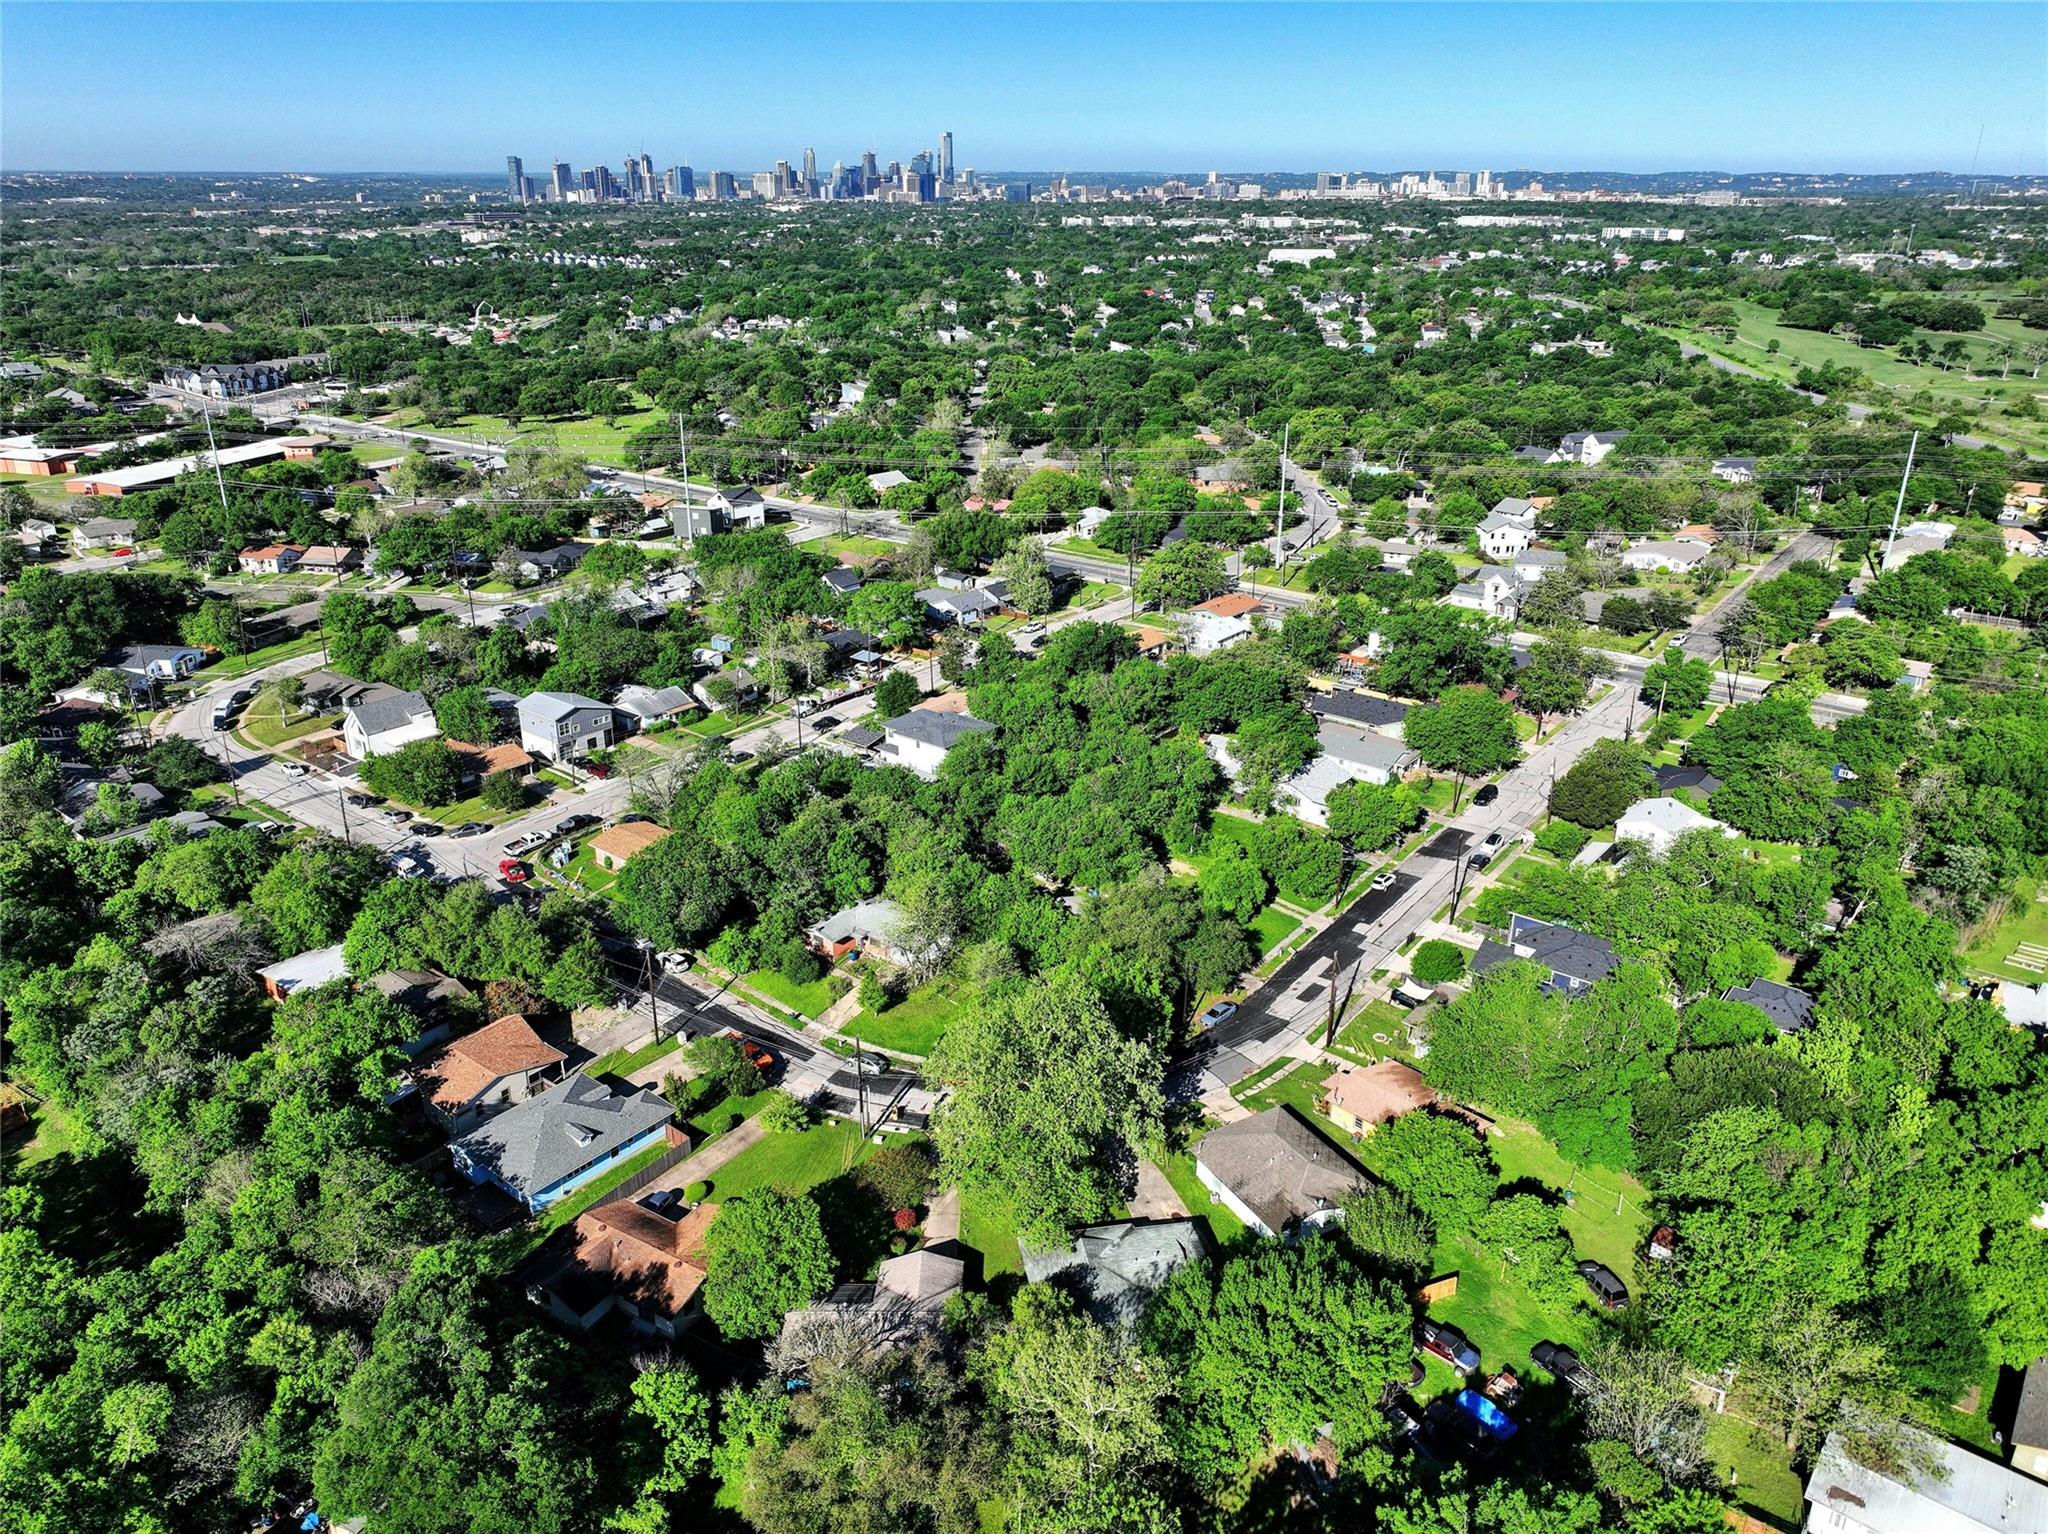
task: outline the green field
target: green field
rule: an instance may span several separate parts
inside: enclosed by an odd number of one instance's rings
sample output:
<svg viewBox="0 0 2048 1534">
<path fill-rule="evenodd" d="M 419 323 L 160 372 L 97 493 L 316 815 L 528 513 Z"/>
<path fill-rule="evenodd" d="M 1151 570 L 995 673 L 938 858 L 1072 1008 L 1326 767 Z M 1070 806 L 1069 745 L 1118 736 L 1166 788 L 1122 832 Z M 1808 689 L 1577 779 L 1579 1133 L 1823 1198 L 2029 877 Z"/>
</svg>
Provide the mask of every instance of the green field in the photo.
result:
<svg viewBox="0 0 2048 1534">
<path fill-rule="evenodd" d="M 1245 1235 L 1247 1228 L 1229 1209 L 1212 1199 L 1209 1189 L 1198 1179 L 1192 1154 L 1184 1153 L 1157 1158 L 1156 1163 L 1193 1216 L 1203 1220 L 1207 1225 L 1213 1244 L 1220 1248 L 1227 1247 Z"/>
<path fill-rule="evenodd" d="M 2001 402 L 2044 391 L 2043 382 L 2029 378 L 2017 347 L 2040 338 L 2011 320 L 1990 319 L 1983 331 L 1963 336 L 1972 364 L 1995 369 L 2000 348 L 2009 343 L 2016 348 L 2011 377 L 1969 377 L 1964 370 L 1902 361 L 1892 350 L 1860 347 L 1841 336 L 1780 326 L 1774 311 L 1740 299 L 1729 302 L 1738 319 L 1733 339 L 1687 331 L 1681 333 L 1688 342 L 1787 383 L 1802 366 L 1841 365 L 1861 372 L 1893 403 L 1923 416 L 1957 410 L 1978 423 L 1978 434 L 1991 440 L 2040 452 L 2048 448 L 2048 429 L 2043 423 L 1984 416 L 1984 399 Z M 1931 332 L 1918 333 L 1937 347 L 1953 337 Z"/>
<path fill-rule="evenodd" d="M 511 421 L 499 416 L 465 415 L 446 425 L 426 424 L 419 410 L 409 407 L 377 419 L 376 424 L 397 432 L 412 430 L 475 439 L 480 450 L 515 437 L 550 437 L 561 450 L 581 455 L 589 460 L 627 468 L 640 466 L 624 447 L 628 439 L 645 427 L 669 423 L 670 417 L 660 410 L 644 409 L 621 413 L 611 425 L 598 418 L 574 417 L 544 421 Z M 393 449 L 386 447 L 383 456 L 391 456 Z"/>
<path fill-rule="evenodd" d="M 280 722 L 276 709 L 264 703 L 252 703 L 235 731 L 251 744 L 267 750 L 272 750 L 314 732 L 339 730 L 343 722 L 341 716 L 287 716 Z"/>
<path fill-rule="evenodd" d="M 809 1191 L 855 1167 L 872 1149 L 855 1124 L 841 1120 L 829 1120 L 798 1133 L 769 1133 L 712 1176 L 712 1196 L 721 1201 L 765 1188 L 791 1193 Z"/>
<path fill-rule="evenodd" d="M 1301 924 L 1298 918 L 1273 906 L 1269 906 L 1256 916 L 1250 926 L 1257 955 L 1261 959 L 1290 938 Z"/>
<path fill-rule="evenodd" d="M 761 993 L 790 1011 L 800 1014 L 807 1019 L 814 1019 L 829 1007 L 837 997 L 827 977 L 802 984 L 794 984 L 778 972 L 769 970 L 757 970 L 740 977 L 743 984 Z"/>
<path fill-rule="evenodd" d="M 861 1045 L 921 1057 L 929 1054 L 950 1021 L 969 997 L 959 988 L 943 978 L 917 988 L 880 1013 L 864 1010 L 839 1030 L 843 1037 L 852 1038 L 857 1034 Z"/>
<path fill-rule="evenodd" d="M 1015 1233 L 1015 1216 L 1008 1204 L 995 1196 L 961 1190 L 961 1220 L 960 1241 L 981 1255 L 983 1266 L 982 1279 L 984 1283 L 1001 1275 L 1022 1273 L 1022 1259 Z"/>
<path fill-rule="evenodd" d="M 1731 1415 L 1710 1416 L 1704 1446 L 1724 1498 L 1786 1529 L 1799 1528 L 1804 1512 L 1803 1485 L 1781 1446 L 1762 1437 L 1745 1422 Z"/>
<path fill-rule="evenodd" d="M 2024 876 L 2016 881 L 1997 920 L 1978 923 L 1961 955 L 1966 968 L 1975 973 L 2037 986 L 2048 979 L 2048 973 L 2014 960 L 2029 956 L 2015 954 L 2022 944 L 2048 951 L 2048 898 L 2048 880 Z"/>
</svg>

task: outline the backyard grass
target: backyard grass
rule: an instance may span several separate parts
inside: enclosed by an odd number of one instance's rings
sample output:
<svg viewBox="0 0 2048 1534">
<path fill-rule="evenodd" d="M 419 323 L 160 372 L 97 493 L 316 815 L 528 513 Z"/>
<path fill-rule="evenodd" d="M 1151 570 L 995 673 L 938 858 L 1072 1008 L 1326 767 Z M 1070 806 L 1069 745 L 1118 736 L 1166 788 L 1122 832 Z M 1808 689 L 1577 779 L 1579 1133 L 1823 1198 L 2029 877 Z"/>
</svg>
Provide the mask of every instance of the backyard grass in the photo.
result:
<svg viewBox="0 0 2048 1534">
<path fill-rule="evenodd" d="M 1261 958 L 1270 953 L 1294 934 L 1301 924 L 1298 918 L 1270 904 L 1255 917 L 1250 926 L 1255 942 L 1256 955 Z"/>
<path fill-rule="evenodd" d="M 1315 1109 L 1321 1083 L 1331 1075 L 1331 1067 L 1325 1062 L 1296 1062 L 1290 1069 L 1275 1076 L 1254 1079 L 1260 1082 L 1249 1092 L 1240 1091 L 1233 1094 L 1241 1104 L 1254 1112 L 1262 1112 L 1277 1106 L 1292 1106 L 1336 1144 L 1345 1138 Z"/>
<path fill-rule="evenodd" d="M 677 1036 L 671 1035 L 631 1050 L 617 1050 L 595 1058 L 581 1069 L 592 1076 L 610 1074 L 624 1077 L 676 1051 L 682 1043 Z"/>
<path fill-rule="evenodd" d="M 1192 1153 L 1184 1153 L 1159 1158 L 1156 1163 L 1194 1218 L 1203 1220 L 1207 1225 L 1213 1244 L 1219 1248 L 1227 1247 L 1243 1236 L 1247 1228 L 1226 1206 L 1212 1200 L 1211 1192 L 1198 1178 Z"/>
<path fill-rule="evenodd" d="M 1406 1012 L 1394 1003 L 1374 999 L 1338 1032 L 1337 1045 L 1340 1050 L 1362 1057 L 1378 1058 L 1382 1057 L 1407 1058 L 1404 1031 Z M 1386 1034 L 1388 1042 L 1382 1043 L 1372 1036 L 1376 1034 Z"/>
<path fill-rule="evenodd" d="M 1804 1509 L 1803 1485 L 1782 1448 L 1766 1439 L 1744 1421 L 1726 1414 L 1709 1417 L 1704 1443 L 1706 1459 L 1715 1467 L 1719 1493 L 1725 1498 L 1786 1530 L 1800 1527 Z"/>
<path fill-rule="evenodd" d="M 544 1234 L 558 1230 L 605 1199 L 612 1190 L 666 1154 L 670 1148 L 664 1141 L 657 1142 L 576 1191 L 551 1205 L 536 1218 L 535 1226 L 537 1233 Z"/>
<path fill-rule="evenodd" d="M 763 1189 L 774 1189 L 787 1193 L 806 1192 L 850 1170 L 873 1150 L 855 1123 L 836 1119 L 819 1123 L 799 1133 L 769 1133 L 712 1175 L 712 1196 L 721 1201 Z"/>
<path fill-rule="evenodd" d="M 1971 939 L 1961 952 L 1964 965 L 1971 972 L 2032 985 L 2048 980 L 2048 903 L 2042 897 L 2048 893 L 2048 882 L 2035 877 L 2020 877 L 2001 907 L 1996 906 L 1971 930 Z M 2019 952 L 2023 945 L 2031 945 L 2041 953 L 2032 955 Z M 2030 958 L 2042 967 L 2031 967 L 2015 960 Z"/>
<path fill-rule="evenodd" d="M 950 980 L 938 979 L 912 991 L 880 1013 L 863 1010 L 839 1032 L 848 1038 L 857 1034 L 861 1045 L 921 1057 L 929 1054 L 950 1021 L 970 997 Z"/>
<path fill-rule="evenodd" d="M 1015 1233 L 1015 1214 L 1007 1202 L 992 1195 L 962 1189 L 960 1240 L 982 1256 L 984 1284 L 999 1275 L 1023 1273 L 1022 1259 Z"/>
</svg>

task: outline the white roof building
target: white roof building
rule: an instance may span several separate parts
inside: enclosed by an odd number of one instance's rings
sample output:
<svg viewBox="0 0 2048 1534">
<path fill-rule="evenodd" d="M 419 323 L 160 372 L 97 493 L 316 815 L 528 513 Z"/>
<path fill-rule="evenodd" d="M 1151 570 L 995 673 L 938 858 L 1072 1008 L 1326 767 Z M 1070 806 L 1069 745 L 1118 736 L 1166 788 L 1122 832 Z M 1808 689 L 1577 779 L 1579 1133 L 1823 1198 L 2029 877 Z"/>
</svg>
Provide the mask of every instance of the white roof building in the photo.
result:
<svg viewBox="0 0 2048 1534">
<path fill-rule="evenodd" d="M 2033 1534 L 2048 1527 L 2048 1487 L 1993 1460 L 1909 1426 L 1900 1430 L 1924 1447 L 1940 1467 L 1940 1477 L 1902 1479 L 1868 1468 L 1847 1456 L 1836 1433 L 1829 1434 L 1806 1486 L 1807 1529 L 1815 1534 Z"/>
<path fill-rule="evenodd" d="M 1713 830 L 1726 837 L 1734 837 L 1737 833 L 1729 827 L 1674 797 L 1657 797 L 1637 802 L 1624 813 L 1616 827 L 1616 839 L 1642 842 L 1658 855 L 1666 854 L 1680 837 L 1697 830 Z"/>
</svg>

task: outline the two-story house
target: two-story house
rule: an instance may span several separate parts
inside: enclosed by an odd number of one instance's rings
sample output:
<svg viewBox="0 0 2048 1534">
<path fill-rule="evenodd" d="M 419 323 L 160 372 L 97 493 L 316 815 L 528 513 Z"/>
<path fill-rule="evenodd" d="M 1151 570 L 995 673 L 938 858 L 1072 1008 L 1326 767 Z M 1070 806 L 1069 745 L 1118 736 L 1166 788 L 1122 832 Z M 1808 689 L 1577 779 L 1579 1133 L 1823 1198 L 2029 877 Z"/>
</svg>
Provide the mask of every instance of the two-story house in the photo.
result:
<svg viewBox="0 0 2048 1534">
<path fill-rule="evenodd" d="M 412 742 L 437 737 L 440 732 L 432 706 L 421 693 L 385 688 L 372 688 L 345 701 L 343 715 L 343 734 L 348 753 L 360 760 L 391 753 Z"/>
<path fill-rule="evenodd" d="M 518 711 L 521 745 L 532 755 L 559 762 L 584 756 L 594 750 L 609 748 L 614 742 L 614 717 L 611 705 L 579 694 L 559 692 L 538 692 L 519 700 Z"/>
<path fill-rule="evenodd" d="M 883 739 L 877 753 L 880 760 L 907 767 L 926 778 L 932 778 L 951 749 L 968 736 L 994 730 L 996 726 L 966 714 L 925 709 L 915 709 L 882 723 Z"/>
<path fill-rule="evenodd" d="M 465 1135 L 491 1117 L 534 1095 L 554 1083 L 567 1056 L 540 1038 L 523 1016 L 511 1015 L 454 1040 L 421 1059 L 415 1067 L 415 1081 L 429 1112 L 453 1135 Z"/>
</svg>

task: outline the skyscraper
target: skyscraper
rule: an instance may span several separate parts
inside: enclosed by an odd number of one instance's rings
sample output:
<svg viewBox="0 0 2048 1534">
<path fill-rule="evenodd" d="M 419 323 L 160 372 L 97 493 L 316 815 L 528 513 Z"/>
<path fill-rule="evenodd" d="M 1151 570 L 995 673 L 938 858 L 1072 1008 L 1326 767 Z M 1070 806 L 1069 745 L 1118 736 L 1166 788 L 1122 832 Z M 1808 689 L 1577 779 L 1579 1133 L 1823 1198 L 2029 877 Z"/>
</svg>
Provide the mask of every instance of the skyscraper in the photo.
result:
<svg viewBox="0 0 2048 1534">
<path fill-rule="evenodd" d="M 866 195 L 873 192 L 879 187 L 881 179 L 875 151 L 871 150 L 863 154 L 860 165 L 861 195 Z"/>
<path fill-rule="evenodd" d="M 567 162 L 553 162 L 551 173 L 551 186 L 552 200 L 558 203 L 568 202 L 572 184 L 572 170 Z"/>
<path fill-rule="evenodd" d="M 802 156 L 802 176 L 807 192 L 812 183 L 817 181 L 817 165 L 815 148 L 806 146 Z"/>
<path fill-rule="evenodd" d="M 688 165 L 679 165 L 669 169 L 666 175 L 666 196 L 670 202 L 684 202 L 693 200 L 695 191 L 693 170 Z"/>
<path fill-rule="evenodd" d="M 795 183 L 790 164 L 786 159 L 778 159 L 774 171 L 774 195 L 780 196 L 786 194 L 794 187 Z"/>
<path fill-rule="evenodd" d="M 950 185 L 954 178 L 954 148 L 952 131 L 942 131 L 939 137 L 937 176 L 940 185 Z"/>
<path fill-rule="evenodd" d="M 520 156 L 507 156 L 508 196 L 515 202 L 524 202 L 523 190 L 524 186 L 523 163 Z"/>
<path fill-rule="evenodd" d="M 629 200 L 639 201 L 644 195 L 640 179 L 639 165 L 636 156 L 630 153 L 624 159 L 623 168 L 624 193 Z"/>
<path fill-rule="evenodd" d="M 653 161 L 650 154 L 643 151 L 639 158 L 640 181 L 643 199 L 650 201 L 655 199 L 658 189 Z"/>
</svg>

